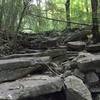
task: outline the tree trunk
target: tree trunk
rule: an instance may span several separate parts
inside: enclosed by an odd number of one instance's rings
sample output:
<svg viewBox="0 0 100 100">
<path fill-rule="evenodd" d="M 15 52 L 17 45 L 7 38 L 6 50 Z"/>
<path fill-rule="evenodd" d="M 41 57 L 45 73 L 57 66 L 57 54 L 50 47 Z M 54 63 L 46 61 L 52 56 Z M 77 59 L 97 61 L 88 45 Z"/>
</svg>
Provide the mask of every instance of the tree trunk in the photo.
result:
<svg viewBox="0 0 100 100">
<path fill-rule="evenodd" d="M 3 8 L 2 10 L 3 7 L 2 2 L 1 0 L 0 11 L 0 29 L 1 31 L 2 21 L 2 17 L 3 11 L 2 13 Z"/>
<path fill-rule="evenodd" d="M 70 0 L 66 0 L 65 6 L 66 8 L 66 14 L 67 24 L 66 28 L 67 26 L 67 29 L 71 29 L 70 16 Z"/>
<path fill-rule="evenodd" d="M 24 16 L 24 14 L 26 10 L 28 3 L 25 3 L 24 1 L 24 7 L 22 11 L 21 16 L 19 20 L 19 22 L 16 32 L 19 32 L 20 27 Z"/>
<path fill-rule="evenodd" d="M 91 0 L 92 12 L 92 30 L 93 38 L 94 42 L 99 42 L 100 41 L 99 38 L 99 30 L 98 19 L 97 12 L 98 4 L 98 0 Z"/>
<path fill-rule="evenodd" d="M 3 20 L 4 12 L 5 0 L 1 0 L 0 9 L 0 30 L 4 30 L 3 28 L 3 24 L 4 18 Z"/>
</svg>

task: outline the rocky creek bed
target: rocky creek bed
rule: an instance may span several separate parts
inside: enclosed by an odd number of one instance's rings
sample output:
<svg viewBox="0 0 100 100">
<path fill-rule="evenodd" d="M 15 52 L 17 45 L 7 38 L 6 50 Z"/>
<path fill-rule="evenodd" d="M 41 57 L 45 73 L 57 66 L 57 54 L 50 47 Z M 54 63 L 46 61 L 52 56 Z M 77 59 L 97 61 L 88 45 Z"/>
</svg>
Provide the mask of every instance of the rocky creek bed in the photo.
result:
<svg viewBox="0 0 100 100">
<path fill-rule="evenodd" d="M 64 38 L 49 38 L 45 37 L 45 40 L 37 41 L 37 40 L 30 37 L 27 41 L 29 42 L 21 42 L 21 46 L 23 46 L 24 47 L 17 50 L 17 51 L 8 55 L 1 55 L 0 60 L 0 100 L 100 100 L 100 48 L 100 43 L 94 44 L 88 44 L 84 41 L 79 41 L 79 35 L 75 35 L 71 37 L 69 34 L 69 37 L 65 39 Z M 60 44 L 59 41 L 64 41 Z"/>
</svg>

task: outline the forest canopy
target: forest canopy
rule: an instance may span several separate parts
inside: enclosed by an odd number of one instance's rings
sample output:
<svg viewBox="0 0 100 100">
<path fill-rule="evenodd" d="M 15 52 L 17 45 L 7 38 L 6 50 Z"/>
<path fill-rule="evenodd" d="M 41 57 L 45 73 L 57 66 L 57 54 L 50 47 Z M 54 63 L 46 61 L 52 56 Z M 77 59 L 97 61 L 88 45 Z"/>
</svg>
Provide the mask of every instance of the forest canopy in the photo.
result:
<svg viewBox="0 0 100 100">
<path fill-rule="evenodd" d="M 65 17 L 67 17 L 66 6 L 65 8 L 66 0 L 14 0 L 0 0 L 0 30 L 4 30 L 10 32 L 8 31 L 15 32 L 19 30 L 22 31 L 33 32 L 37 32 L 53 30 L 62 30 L 66 28 L 66 21 L 70 21 Z M 71 23 L 71 27 L 78 27 L 82 24 L 84 24 L 91 25 L 92 21 L 92 19 L 91 0 L 70 0 L 70 15 L 70 20 L 71 22 L 80 23 L 78 24 Z M 86 25 L 82 25 L 83 28 Z M 98 7 L 99 8 L 100 7 L 100 3 Z M 98 12 L 100 11 L 100 8 L 99 10 L 98 8 Z M 100 23 L 100 18 L 99 21 Z"/>
<path fill-rule="evenodd" d="M 37 32 L 53 30 L 62 30 L 68 27 L 68 22 L 65 21 L 73 22 L 69 24 L 71 24 L 71 28 L 84 27 L 92 24 L 92 15 L 91 0 L 0 0 L 0 30 L 6 31 L 9 32 L 23 31 L 26 32 Z M 99 4 L 98 8 L 98 12 L 100 12 L 100 3 L 97 4 Z M 100 13 L 98 13 L 98 18 L 100 17 Z M 99 22 L 100 24 L 100 20 L 99 18 Z M 99 3 L 99 0 L 98 1 Z M 68 18 L 69 17 L 71 18 Z"/>
</svg>

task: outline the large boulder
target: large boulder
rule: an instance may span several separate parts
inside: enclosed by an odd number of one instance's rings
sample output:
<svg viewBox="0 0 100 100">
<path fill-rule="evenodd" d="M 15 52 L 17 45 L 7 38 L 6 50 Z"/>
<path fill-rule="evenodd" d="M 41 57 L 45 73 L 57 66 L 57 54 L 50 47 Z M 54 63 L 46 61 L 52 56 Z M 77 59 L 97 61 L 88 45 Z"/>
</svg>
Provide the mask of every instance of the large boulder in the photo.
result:
<svg viewBox="0 0 100 100">
<path fill-rule="evenodd" d="M 62 91 L 62 89 L 64 85 L 64 83 L 60 77 L 51 77 L 43 75 L 36 75 L 34 76 L 33 76 L 21 79 L 13 82 L 9 82 L 1 84 L 0 85 L 0 100 L 31 100 L 28 98 L 32 98 L 37 97 L 39 96 L 48 94 Z M 31 99 L 34 100 L 36 99 Z"/>
<path fill-rule="evenodd" d="M 81 79 L 78 78 L 72 75 L 73 76 L 67 76 L 69 77 L 65 78 L 65 85 L 66 85 L 69 92 L 68 95 L 68 100 L 92 100 L 91 94 L 87 87 L 86 86 Z"/>
</svg>

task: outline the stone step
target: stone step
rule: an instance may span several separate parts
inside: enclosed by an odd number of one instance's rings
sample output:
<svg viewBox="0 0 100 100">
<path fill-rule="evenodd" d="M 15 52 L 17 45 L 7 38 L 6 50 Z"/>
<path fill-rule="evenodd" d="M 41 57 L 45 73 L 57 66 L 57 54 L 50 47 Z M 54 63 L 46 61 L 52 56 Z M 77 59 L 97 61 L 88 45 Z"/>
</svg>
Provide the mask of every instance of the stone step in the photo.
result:
<svg viewBox="0 0 100 100">
<path fill-rule="evenodd" d="M 74 42 L 69 42 L 67 43 L 68 49 L 73 50 L 77 50 L 81 51 L 81 50 L 85 49 L 85 47 L 86 43 L 81 41 L 72 41 Z"/>
<path fill-rule="evenodd" d="M 62 89 L 64 85 L 64 83 L 61 78 L 57 77 L 51 77 L 43 75 L 35 75 L 30 77 L 29 77 L 18 80 L 13 82 L 9 82 L 1 84 L 0 85 L 0 100 L 25 100 L 22 98 L 27 98 L 32 97 L 30 98 L 36 97 L 41 95 L 45 95 L 48 94 L 62 91 Z M 28 98 L 27 100 L 29 100 Z"/>
<path fill-rule="evenodd" d="M 87 46 L 86 49 L 87 51 L 92 52 L 99 52 L 100 50 L 100 43 L 96 43 L 98 44 L 92 44 Z"/>
<path fill-rule="evenodd" d="M 37 70 L 44 70 L 46 68 L 46 64 L 49 63 L 50 60 L 49 57 L 21 57 L 23 58 L 18 58 L 10 59 L 0 60 L 0 83 L 7 81 L 10 81 L 18 79 L 23 77 Z"/>
</svg>

